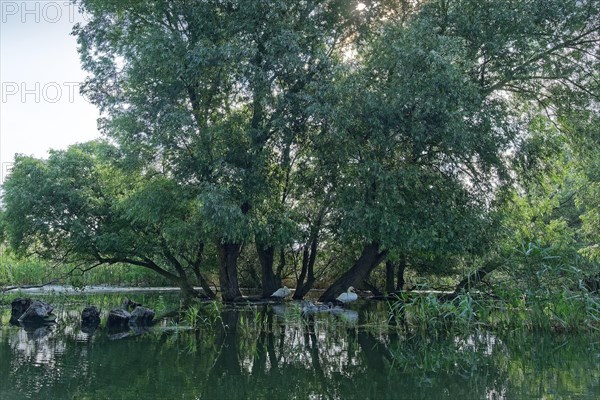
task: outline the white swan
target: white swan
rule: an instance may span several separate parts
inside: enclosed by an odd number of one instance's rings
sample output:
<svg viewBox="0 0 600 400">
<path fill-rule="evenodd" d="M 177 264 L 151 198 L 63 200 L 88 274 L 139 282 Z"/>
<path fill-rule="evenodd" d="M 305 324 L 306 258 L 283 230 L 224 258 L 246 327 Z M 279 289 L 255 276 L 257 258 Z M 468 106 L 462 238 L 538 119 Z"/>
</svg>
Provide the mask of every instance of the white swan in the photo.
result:
<svg viewBox="0 0 600 400">
<path fill-rule="evenodd" d="M 354 292 L 354 287 L 350 286 L 347 291 L 347 292 L 341 294 L 335 299 L 345 304 L 348 303 L 355 301 L 358 299 L 358 295 Z"/>
<path fill-rule="evenodd" d="M 283 300 L 283 299 L 291 294 L 291 290 L 285 286 L 282 288 L 280 288 L 271 295 L 271 297 L 274 297 Z"/>
</svg>

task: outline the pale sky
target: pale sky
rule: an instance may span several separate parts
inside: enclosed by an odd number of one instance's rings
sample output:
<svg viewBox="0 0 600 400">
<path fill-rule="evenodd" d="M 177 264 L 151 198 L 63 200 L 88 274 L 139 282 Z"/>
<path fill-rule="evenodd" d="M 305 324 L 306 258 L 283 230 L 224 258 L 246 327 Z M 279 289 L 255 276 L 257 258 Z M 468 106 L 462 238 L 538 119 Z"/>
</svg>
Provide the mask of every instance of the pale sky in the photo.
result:
<svg viewBox="0 0 600 400">
<path fill-rule="evenodd" d="M 83 16 L 79 15 L 76 7 L 66 0 L 54 1 L 14 1 L 0 0 L 0 160 L 3 179 L 16 153 L 46 158 L 49 149 L 63 149 L 74 143 L 87 141 L 99 137 L 96 122 L 99 114 L 96 108 L 79 95 L 79 86 L 86 74 L 81 70 L 77 50 L 76 37 L 69 35 L 75 22 L 84 21 Z"/>
</svg>

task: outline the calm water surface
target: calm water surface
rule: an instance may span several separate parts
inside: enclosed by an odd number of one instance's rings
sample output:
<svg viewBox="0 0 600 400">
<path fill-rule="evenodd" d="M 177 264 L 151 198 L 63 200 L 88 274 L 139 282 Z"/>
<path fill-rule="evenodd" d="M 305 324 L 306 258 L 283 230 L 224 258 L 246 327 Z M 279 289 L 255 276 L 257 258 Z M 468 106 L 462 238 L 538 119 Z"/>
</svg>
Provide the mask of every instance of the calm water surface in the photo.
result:
<svg viewBox="0 0 600 400">
<path fill-rule="evenodd" d="M 92 333 L 81 332 L 78 316 L 84 305 L 57 306 L 58 325 L 29 331 L 6 324 L 11 311 L 7 307 L 0 308 L 0 399 L 358 399 L 538 399 L 600 399 L 600 344 L 598 336 L 562 336 L 510 335 L 500 336 L 489 333 L 459 337 L 431 338 L 412 338 L 384 328 L 380 322 L 388 319 L 385 304 L 356 304 L 343 316 L 320 315 L 310 319 L 301 318 L 299 304 L 290 302 L 284 305 L 251 306 L 219 309 L 211 303 L 202 306 L 197 316 L 200 328 L 192 329 L 188 322 L 165 320 L 147 332 L 129 332 L 117 334 L 100 329 Z M 108 311 L 110 300 L 105 299 L 102 308 Z"/>
</svg>

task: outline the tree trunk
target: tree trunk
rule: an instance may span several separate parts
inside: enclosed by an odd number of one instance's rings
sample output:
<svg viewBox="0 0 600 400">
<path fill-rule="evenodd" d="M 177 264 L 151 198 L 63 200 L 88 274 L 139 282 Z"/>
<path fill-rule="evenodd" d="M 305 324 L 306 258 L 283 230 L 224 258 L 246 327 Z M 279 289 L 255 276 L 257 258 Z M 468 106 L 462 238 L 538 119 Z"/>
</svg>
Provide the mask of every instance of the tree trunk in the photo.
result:
<svg viewBox="0 0 600 400">
<path fill-rule="evenodd" d="M 283 271 L 286 265 L 285 252 L 285 250 L 283 246 L 280 249 L 279 263 L 278 264 L 276 275 L 280 277 L 283 276 Z"/>
<path fill-rule="evenodd" d="M 215 294 L 211 288 L 209 283 L 206 279 L 202 273 L 197 273 L 196 276 L 200 285 L 204 291 L 207 297 L 211 299 L 215 299 L 216 295 Z"/>
<path fill-rule="evenodd" d="M 406 261 L 406 256 L 401 256 L 399 264 L 398 262 L 397 271 L 397 282 L 396 291 L 402 291 L 405 283 L 404 274 L 406 267 L 407 262 Z"/>
<path fill-rule="evenodd" d="M 176 281 L 176 282 L 180 289 L 180 294 L 185 304 L 190 304 L 191 300 L 198 297 L 198 293 L 189 282 L 185 277 L 182 277 Z"/>
<path fill-rule="evenodd" d="M 305 246 L 303 254 L 302 270 L 297 282 L 296 289 L 293 296 L 293 299 L 300 300 L 311 290 L 316 280 L 314 274 L 314 268 L 318 246 L 318 239 L 316 235 L 311 239 L 310 247 Z"/>
<path fill-rule="evenodd" d="M 281 287 L 281 278 L 275 274 L 273 270 L 274 258 L 274 248 L 270 246 L 264 246 L 260 243 L 256 241 L 256 248 L 261 266 L 262 298 L 269 298 L 275 291 Z"/>
<path fill-rule="evenodd" d="M 328 206 L 323 205 L 319 211 L 318 215 L 311 229 L 311 232 L 308 240 L 304 247 L 302 266 L 302 270 L 300 275 L 298 278 L 297 286 L 293 298 L 300 301 L 312 288 L 316 280 L 314 273 L 314 265 L 315 265 L 319 241 L 319 232 Z M 325 204 L 329 202 L 326 200 Z"/>
<path fill-rule="evenodd" d="M 351 286 L 359 286 L 363 281 L 367 279 L 373 269 L 383 261 L 387 255 L 387 250 L 383 251 L 380 251 L 379 244 L 374 242 L 365 246 L 360 257 L 359 258 L 352 267 L 332 284 L 319 299 L 319 301 L 324 302 L 333 301 L 340 294 L 346 291 Z"/>
<path fill-rule="evenodd" d="M 387 294 L 393 293 L 394 291 L 394 278 L 395 280 L 394 274 L 395 276 L 394 271 L 395 267 L 393 262 L 389 260 L 387 260 L 385 264 L 386 270 L 386 281 L 385 290 Z"/>
<path fill-rule="evenodd" d="M 236 301 L 242 298 L 239 288 L 237 273 L 237 261 L 240 253 L 241 245 L 237 243 L 225 243 L 219 245 L 219 255 L 220 261 L 219 276 L 222 300 L 226 302 Z"/>
<path fill-rule="evenodd" d="M 206 296 L 211 299 L 215 299 L 216 295 L 211 288 L 210 285 L 204 275 L 200 272 L 200 268 L 202 264 L 203 260 L 204 252 L 204 243 L 200 242 L 198 246 L 196 257 L 192 265 L 192 269 L 195 275 L 198 282 L 203 289 Z"/>
</svg>

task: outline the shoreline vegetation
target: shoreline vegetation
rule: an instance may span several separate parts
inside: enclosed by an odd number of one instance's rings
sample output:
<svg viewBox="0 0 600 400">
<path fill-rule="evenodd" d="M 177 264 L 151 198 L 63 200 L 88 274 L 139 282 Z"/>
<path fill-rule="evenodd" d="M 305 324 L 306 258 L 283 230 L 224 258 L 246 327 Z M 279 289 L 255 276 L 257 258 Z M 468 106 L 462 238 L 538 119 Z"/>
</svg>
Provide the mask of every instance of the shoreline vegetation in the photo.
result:
<svg viewBox="0 0 600 400">
<path fill-rule="evenodd" d="M 49 151 L 46 158 L 17 154 L 0 193 L 0 397 L 31 397 L 113 398 L 115 394 L 130 398 L 360 398 L 513 398 L 598 397 L 600 322 L 600 0 L 361 0 L 210 0 L 132 1 L 74 0 L 84 17 L 72 29 L 85 78 L 79 92 L 99 110 L 98 129 L 103 138 Z M 112 321 L 122 332 L 109 333 Z M 93 325 L 83 328 L 84 314 Z"/>
<path fill-rule="evenodd" d="M 51 151 L 46 159 L 16 154 L 12 171 L 3 184 L 0 214 L 0 291 L 11 293 L 16 286 L 55 282 L 81 287 L 86 285 L 177 286 L 185 305 L 204 297 L 230 303 L 245 302 L 241 288 L 255 288 L 263 300 L 284 286 L 295 289 L 291 298 L 298 301 L 320 288 L 318 301 L 327 304 L 354 286 L 363 297 L 386 298 L 399 295 L 390 308 L 412 326 L 435 331 L 449 326 L 524 325 L 532 329 L 598 329 L 598 290 L 600 286 L 600 107 L 600 3 L 596 1 L 533 0 L 524 2 L 488 1 L 373 1 L 354 6 L 348 1 L 228 1 L 143 3 L 78 0 L 79 9 L 88 18 L 72 27 L 85 75 L 81 93 L 102 112 L 97 125 L 104 138 Z M 414 296 L 414 289 L 449 292 Z"/>
<path fill-rule="evenodd" d="M 554 276 L 551 269 L 546 268 L 547 277 L 542 272 L 531 275 L 529 285 L 525 286 L 514 285 L 513 276 L 504 276 L 503 280 L 498 278 L 478 281 L 479 286 L 456 292 L 457 288 L 465 288 L 464 281 L 453 285 L 434 277 L 425 277 L 425 281 L 446 285 L 444 290 L 435 290 L 426 284 L 414 285 L 405 283 L 409 290 L 397 291 L 390 293 L 373 292 L 364 286 L 359 296 L 364 300 L 387 304 L 389 319 L 371 323 L 383 329 L 400 330 L 422 336 L 437 336 L 454 333 L 459 334 L 473 333 L 482 330 L 494 332 L 520 331 L 524 332 L 587 333 L 595 335 L 600 333 L 600 298 L 597 293 L 584 285 L 579 270 L 561 268 L 559 276 Z M 9 268 L 3 263 L 4 282 L 11 276 L 13 282 L 24 282 L 10 287 L 4 284 L 0 288 L 0 307 L 16 297 L 32 297 L 39 296 L 53 298 L 60 302 L 73 302 L 78 297 L 92 297 L 125 292 L 144 294 L 160 292 L 171 295 L 180 294 L 180 288 L 167 285 L 168 281 L 156 280 L 156 275 L 142 269 L 134 271 L 126 266 L 112 266 L 113 271 L 99 269 L 74 277 L 72 268 L 63 267 L 65 285 L 59 285 L 59 279 L 53 279 L 48 283 L 43 281 L 58 272 L 56 267 L 52 267 L 43 262 L 11 259 Z M 260 288 L 249 286 L 242 290 L 246 295 L 231 304 L 256 305 L 270 303 L 260 299 Z M 184 315 L 199 311 L 198 305 L 183 298 L 177 313 Z M 308 297 L 316 299 L 327 289 L 312 289 Z M 219 289 L 216 284 L 212 289 L 218 294 Z M 300 309 L 298 300 L 291 302 Z M 202 293 L 202 288 L 197 287 L 198 292 Z M 47 271 L 48 275 L 39 274 Z"/>
<path fill-rule="evenodd" d="M 600 303 L 598 296 L 585 292 L 563 292 L 531 297 L 509 290 L 494 299 L 481 293 L 462 293 L 450 300 L 443 300 L 443 294 L 424 291 L 408 291 L 397 294 L 385 300 L 361 299 L 362 305 L 369 301 L 379 304 L 386 309 L 387 318 L 375 318 L 354 327 L 359 329 L 376 327 L 388 331 L 401 331 L 407 334 L 428 337 L 469 334 L 480 332 L 513 332 L 586 333 L 594 336 L 600 334 Z M 283 306 L 293 310 L 284 314 L 293 319 L 302 318 L 302 303 L 298 301 L 287 301 L 283 304 L 275 300 L 266 300 L 250 295 L 242 301 L 231 303 L 223 303 L 209 299 L 191 304 L 174 301 L 180 306 L 167 312 L 163 295 L 176 300 L 179 288 L 148 288 L 96 287 L 89 291 L 60 287 L 42 291 L 17 291 L 4 293 L 0 298 L 0 310 L 9 305 L 12 300 L 23 297 L 38 297 L 57 304 L 89 304 L 96 300 L 106 304 L 107 299 L 128 296 L 149 303 L 149 307 L 158 309 L 159 313 L 182 316 L 181 323 L 188 324 L 190 315 L 195 314 L 194 321 L 208 321 L 198 317 L 208 309 L 220 310 L 231 306 L 244 307 Z M 319 293 L 312 293 L 311 298 L 316 298 Z"/>
</svg>

